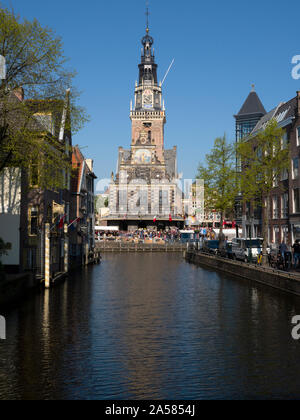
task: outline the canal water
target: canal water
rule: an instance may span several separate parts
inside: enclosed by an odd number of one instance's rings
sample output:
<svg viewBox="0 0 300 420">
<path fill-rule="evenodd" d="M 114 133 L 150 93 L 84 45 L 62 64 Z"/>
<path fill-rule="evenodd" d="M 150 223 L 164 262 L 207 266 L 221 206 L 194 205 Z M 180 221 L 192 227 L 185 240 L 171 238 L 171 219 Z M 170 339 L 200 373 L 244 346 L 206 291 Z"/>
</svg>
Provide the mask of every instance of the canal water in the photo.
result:
<svg viewBox="0 0 300 420">
<path fill-rule="evenodd" d="M 183 399 L 300 398 L 300 343 L 291 338 L 291 318 L 300 313 L 300 299 L 269 288 L 215 273 L 186 263 L 180 254 L 161 254 L 105 254 L 102 264 L 72 275 L 69 280 L 49 291 L 39 293 L 29 298 L 20 306 L 7 312 L 7 341 L 0 341 L 0 399 Z"/>
</svg>

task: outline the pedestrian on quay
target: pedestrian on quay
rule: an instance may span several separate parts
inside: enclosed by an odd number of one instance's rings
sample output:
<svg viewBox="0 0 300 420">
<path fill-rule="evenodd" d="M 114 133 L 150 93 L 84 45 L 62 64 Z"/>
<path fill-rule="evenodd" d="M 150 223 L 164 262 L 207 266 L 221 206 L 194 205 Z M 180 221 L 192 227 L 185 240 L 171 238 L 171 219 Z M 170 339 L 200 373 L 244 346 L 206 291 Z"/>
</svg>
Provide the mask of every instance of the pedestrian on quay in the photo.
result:
<svg viewBox="0 0 300 420">
<path fill-rule="evenodd" d="M 280 245 L 279 247 L 279 251 L 283 259 L 284 257 L 285 259 L 285 255 L 287 251 L 288 253 L 288 248 L 284 240 L 283 240 Z"/>
<path fill-rule="evenodd" d="M 297 239 L 292 247 L 294 252 L 294 269 L 296 269 L 298 267 L 300 259 L 300 247 L 299 240 Z"/>
<path fill-rule="evenodd" d="M 257 256 L 257 263 L 260 267 L 262 264 L 263 256 L 263 252 L 260 252 Z"/>
<path fill-rule="evenodd" d="M 293 258 L 292 257 L 291 247 L 289 243 L 287 243 L 287 250 L 285 254 L 285 267 L 288 272 L 291 269 L 292 263 Z"/>
</svg>

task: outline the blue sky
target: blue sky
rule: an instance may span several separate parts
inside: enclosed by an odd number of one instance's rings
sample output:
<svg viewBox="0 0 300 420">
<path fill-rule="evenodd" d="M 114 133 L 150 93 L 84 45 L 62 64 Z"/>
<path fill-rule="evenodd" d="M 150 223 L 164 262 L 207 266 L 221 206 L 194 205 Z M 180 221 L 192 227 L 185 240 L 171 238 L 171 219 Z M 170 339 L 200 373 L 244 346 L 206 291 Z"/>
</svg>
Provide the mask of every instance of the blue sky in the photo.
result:
<svg viewBox="0 0 300 420">
<path fill-rule="evenodd" d="M 198 164 L 210 150 L 216 137 L 221 136 L 226 132 L 229 139 L 234 139 L 234 114 L 238 112 L 251 89 L 252 82 L 266 109 L 269 110 L 280 102 L 291 99 L 300 88 L 300 80 L 296 81 L 291 77 L 292 57 L 300 54 L 299 20 L 300 10 L 299 0 L 290 0 L 286 2 L 266 0 L 238 1 L 234 0 L 207 2 L 196 0 L 150 0 L 150 32 L 155 41 L 156 60 L 159 66 L 159 78 L 162 79 L 172 59 L 175 58 L 175 63 L 164 85 L 164 94 L 167 116 L 165 139 L 166 147 L 178 146 L 178 165 L 185 178 L 195 177 Z M 129 117 L 130 101 L 133 97 L 134 85 L 138 75 L 138 65 L 140 58 L 141 39 L 145 32 L 145 0 L 112 1 L 94 0 L 52 0 L 48 3 L 37 0 L 11 0 L 4 3 L 28 19 L 37 18 L 43 25 L 51 27 L 63 38 L 65 53 L 70 59 L 70 66 L 78 70 L 76 85 L 82 92 L 81 102 L 91 117 L 91 122 L 73 138 L 73 143 L 88 147 L 82 150 L 86 156 L 94 159 L 95 171 L 99 179 L 109 177 L 116 167 L 118 146 L 130 147 L 131 129 Z"/>
</svg>

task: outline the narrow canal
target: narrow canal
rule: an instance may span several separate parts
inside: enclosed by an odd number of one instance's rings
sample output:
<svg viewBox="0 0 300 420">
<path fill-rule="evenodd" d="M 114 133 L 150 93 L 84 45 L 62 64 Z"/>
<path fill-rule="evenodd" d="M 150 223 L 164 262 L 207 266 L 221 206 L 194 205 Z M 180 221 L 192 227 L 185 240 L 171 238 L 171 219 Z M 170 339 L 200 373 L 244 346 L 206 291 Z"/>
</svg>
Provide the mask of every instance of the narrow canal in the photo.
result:
<svg viewBox="0 0 300 420">
<path fill-rule="evenodd" d="M 300 398 L 300 343 L 291 339 L 291 320 L 294 315 L 300 315 L 300 299 L 268 288 L 214 273 L 186 263 L 179 254 L 106 254 L 101 265 L 76 274 L 66 282 L 51 290 L 32 296 L 17 309 L 12 309 L 5 314 L 7 321 L 7 341 L 0 341 L 0 399 L 208 399 L 253 398 Z"/>
</svg>

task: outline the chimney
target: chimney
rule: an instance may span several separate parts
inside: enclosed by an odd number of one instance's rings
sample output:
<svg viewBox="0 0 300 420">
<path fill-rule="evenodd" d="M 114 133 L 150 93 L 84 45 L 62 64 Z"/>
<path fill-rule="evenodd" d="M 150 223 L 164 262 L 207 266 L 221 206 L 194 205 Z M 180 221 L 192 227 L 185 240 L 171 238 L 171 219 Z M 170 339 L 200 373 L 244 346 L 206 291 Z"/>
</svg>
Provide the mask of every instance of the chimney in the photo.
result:
<svg viewBox="0 0 300 420">
<path fill-rule="evenodd" d="M 22 102 L 24 101 L 24 89 L 21 87 L 17 88 L 14 91 L 15 96 Z"/>
<path fill-rule="evenodd" d="M 91 172 L 93 172 L 93 160 L 91 159 L 86 159 L 86 163 Z"/>
<path fill-rule="evenodd" d="M 297 91 L 297 115 L 300 116 L 300 91 Z"/>
</svg>

